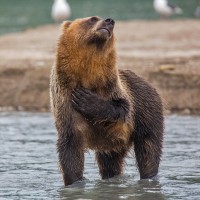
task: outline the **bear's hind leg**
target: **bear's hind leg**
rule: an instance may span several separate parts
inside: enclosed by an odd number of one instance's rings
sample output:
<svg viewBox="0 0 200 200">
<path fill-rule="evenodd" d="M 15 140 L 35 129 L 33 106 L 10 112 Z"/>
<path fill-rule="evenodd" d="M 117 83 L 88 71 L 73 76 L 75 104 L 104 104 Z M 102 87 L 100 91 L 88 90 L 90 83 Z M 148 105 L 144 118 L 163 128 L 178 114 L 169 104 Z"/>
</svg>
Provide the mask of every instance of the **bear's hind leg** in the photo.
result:
<svg viewBox="0 0 200 200">
<path fill-rule="evenodd" d="M 104 179 L 111 178 L 115 176 L 115 175 L 119 175 L 122 173 L 123 169 L 123 167 L 124 159 L 127 153 L 127 150 L 124 150 L 120 152 L 114 152 L 106 153 L 96 152 L 96 157 L 99 168 L 100 174 L 103 180 Z"/>
<path fill-rule="evenodd" d="M 161 127 L 159 131 L 153 131 L 155 132 L 145 130 L 145 128 L 141 126 L 140 127 L 135 133 L 134 138 L 134 145 L 135 155 L 141 179 L 147 179 L 155 177 L 157 175 L 161 156 L 162 152 L 162 140 L 163 138 L 162 129 Z"/>
</svg>

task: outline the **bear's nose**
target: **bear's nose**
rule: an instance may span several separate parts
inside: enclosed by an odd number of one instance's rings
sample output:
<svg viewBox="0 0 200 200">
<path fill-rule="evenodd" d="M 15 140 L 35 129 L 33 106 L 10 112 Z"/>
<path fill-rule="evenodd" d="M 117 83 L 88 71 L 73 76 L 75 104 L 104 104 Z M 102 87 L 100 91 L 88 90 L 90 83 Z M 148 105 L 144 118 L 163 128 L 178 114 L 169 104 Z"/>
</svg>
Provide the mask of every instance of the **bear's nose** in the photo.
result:
<svg viewBox="0 0 200 200">
<path fill-rule="evenodd" d="M 114 27 L 115 22 L 112 18 L 108 18 L 104 20 L 106 23 L 106 24 L 111 25 L 113 25 Z"/>
</svg>

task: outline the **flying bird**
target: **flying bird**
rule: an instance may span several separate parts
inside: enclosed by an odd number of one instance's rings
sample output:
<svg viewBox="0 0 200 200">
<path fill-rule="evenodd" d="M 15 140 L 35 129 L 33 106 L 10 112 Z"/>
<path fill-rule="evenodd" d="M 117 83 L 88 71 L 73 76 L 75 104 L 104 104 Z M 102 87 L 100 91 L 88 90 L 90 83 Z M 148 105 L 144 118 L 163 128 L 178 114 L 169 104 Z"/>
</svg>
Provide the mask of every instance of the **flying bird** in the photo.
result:
<svg viewBox="0 0 200 200">
<path fill-rule="evenodd" d="M 62 21 L 67 19 L 71 14 L 71 9 L 67 1 L 68 0 L 54 0 L 54 2 L 52 8 L 51 15 L 54 21 L 57 22 L 62 22 Z"/>
<path fill-rule="evenodd" d="M 173 14 L 182 14 L 182 9 L 168 2 L 170 1 L 167 0 L 154 0 L 154 5 L 153 3 L 155 11 L 163 18 L 166 18 Z"/>
</svg>

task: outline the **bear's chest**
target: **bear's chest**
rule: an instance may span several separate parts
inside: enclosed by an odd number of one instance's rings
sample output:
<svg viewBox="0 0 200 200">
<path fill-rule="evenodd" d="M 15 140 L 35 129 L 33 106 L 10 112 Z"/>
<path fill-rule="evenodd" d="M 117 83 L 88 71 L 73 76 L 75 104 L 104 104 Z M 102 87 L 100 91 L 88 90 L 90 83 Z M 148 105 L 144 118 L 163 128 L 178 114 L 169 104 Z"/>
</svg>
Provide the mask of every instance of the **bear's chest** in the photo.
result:
<svg viewBox="0 0 200 200">
<path fill-rule="evenodd" d="M 94 151 L 104 152 L 119 151 L 127 146 L 129 141 L 129 136 L 125 135 L 122 129 L 120 128 L 117 133 L 113 133 L 113 131 L 111 131 L 111 128 L 105 128 L 105 125 L 97 124 L 94 125 L 84 119 L 79 117 L 79 120 L 77 121 L 76 122 L 78 133 L 79 134 L 83 137 L 84 144 L 84 148 L 87 149 L 96 150 Z"/>
</svg>

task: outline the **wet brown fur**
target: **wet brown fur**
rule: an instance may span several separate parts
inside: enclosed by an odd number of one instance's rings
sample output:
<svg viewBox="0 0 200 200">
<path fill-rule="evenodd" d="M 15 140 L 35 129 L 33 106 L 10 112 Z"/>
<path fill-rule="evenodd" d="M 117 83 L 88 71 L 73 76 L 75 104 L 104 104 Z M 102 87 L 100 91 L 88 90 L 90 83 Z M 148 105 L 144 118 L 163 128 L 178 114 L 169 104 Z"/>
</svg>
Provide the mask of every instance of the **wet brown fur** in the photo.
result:
<svg viewBox="0 0 200 200">
<path fill-rule="evenodd" d="M 50 87 L 51 89 L 50 95 L 52 108 L 58 133 L 58 139 L 57 144 L 60 167 L 62 172 L 65 185 L 71 184 L 75 181 L 81 179 L 83 175 L 84 163 L 84 151 L 88 149 L 95 150 L 97 160 L 102 178 L 109 178 L 122 172 L 124 159 L 134 142 L 135 153 L 141 178 L 150 178 L 157 174 L 159 164 L 162 151 L 162 143 L 163 123 L 162 104 L 156 91 L 150 85 L 130 71 L 122 71 L 117 69 L 116 64 L 115 39 L 114 35 L 101 45 L 89 44 L 93 35 L 98 35 L 97 29 L 98 23 L 92 24 L 89 17 L 83 19 L 78 19 L 73 22 L 64 22 L 62 26 L 62 33 L 58 41 L 56 59 L 54 66 L 52 70 Z M 86 88 L 98 95 L 106 101 L 122 98 L 126 100 L 130 106 L 125 118 L 107 123 L 106 120 L 93 122 L 89 121 L 73 108 L 72 103 L 72 95 L 75 88 Z"/>
</svg>

